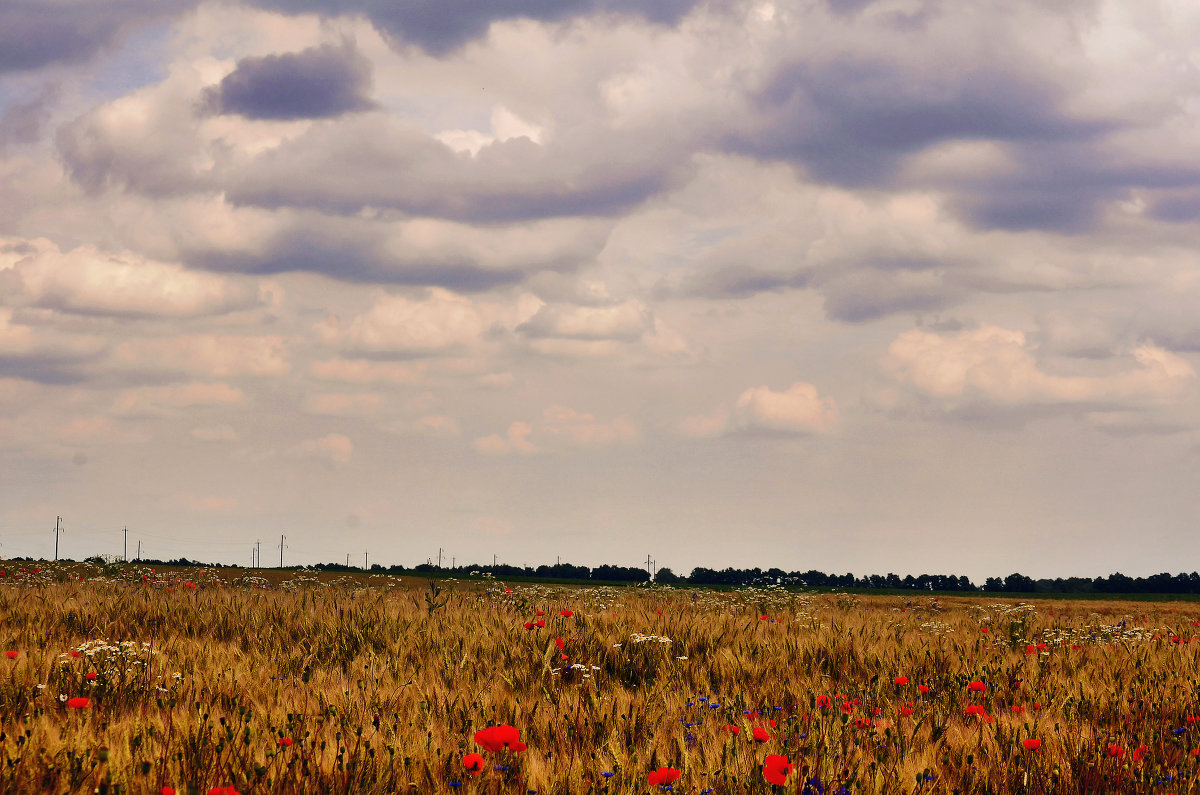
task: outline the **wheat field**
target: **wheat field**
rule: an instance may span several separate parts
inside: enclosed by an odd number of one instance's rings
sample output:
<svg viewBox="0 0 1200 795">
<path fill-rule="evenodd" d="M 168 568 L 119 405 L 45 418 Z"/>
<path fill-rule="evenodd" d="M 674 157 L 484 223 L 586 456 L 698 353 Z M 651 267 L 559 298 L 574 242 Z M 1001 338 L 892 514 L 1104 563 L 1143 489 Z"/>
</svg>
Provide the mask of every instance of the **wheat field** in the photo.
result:
<svg viewBox="0 0 1200 795">
<path fill-rule="evenodd" d="M 1200 707 L 1195 696 L 1200 609 L 1188 603 L 1002 600 L 993 597 L 869 596 L 792 592 L 779 588 L 715 590 L 570 586 L 275 572 L 271 580 L 223 569 L 160 571 L 132 565 L 16 564 L 0 575 L 0 616 L 5 672 L 0 684 L 0 790 L 5 792 L 196 793 L 709 793 L 1198 793 Z"/>
</svg>

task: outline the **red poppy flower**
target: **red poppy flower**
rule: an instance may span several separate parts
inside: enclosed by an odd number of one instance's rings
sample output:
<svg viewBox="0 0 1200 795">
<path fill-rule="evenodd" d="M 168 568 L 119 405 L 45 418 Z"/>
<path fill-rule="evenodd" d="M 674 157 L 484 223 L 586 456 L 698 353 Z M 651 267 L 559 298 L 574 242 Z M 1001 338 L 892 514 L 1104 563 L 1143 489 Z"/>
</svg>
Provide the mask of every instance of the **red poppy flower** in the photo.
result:
<svg viewBox="0 0 1200 795">
<path fill-rule="evenodd" d="M 533 623 L 537 628 L 543 628 L 547 625 L 544 619 L 540 619 Z"/>
<path fill-rule="evenodd" d="M 1145 757 L 1149 750 L 1146 745 L 1140 745 L 1131 752 L 1131 761 L 1135 762 L 1139 762 Z"/>
<path fill-rule="evenodd" d="M 754 727 L 752 731 L 752 736 L 755 742 L 765 742 L 771 739 L 771 738 L 767 730 L 762 727 Z"/>
<path fill-rule="evenodd" d="M 815 700 L 815 706 L 823 708 L 831 708 L 831 701 L 829 696 L 825 695 L 818 695 Z"/>
<path fill-rule="evenodd" d="M 770 784 L 781 786 L 785 784 L 787 776 L 794 768 L 786 756 L 778 755 L 768 755 L 765 760 L 763 768 L 763 776 Z"/>
<path fill-rule="evenodd" d="M 906 676 L 897 676 L 894 680 L 894 684 L 902 686 L 907 684 L 908 680 Z"/>
<path fill-rule="evenodd" d="M 1033 645 L 1027 645 L 1024 652 L 1028 655 L 1032 655 L 1037 653 L 1037 648 Z"/>
<path fill-rule="evenodd" d="M 76 649 L 72 649 L 69 651 L 69 655 L 74 658 L 81 658 L 82 656 L 81 652 Z"/>
<path fill-rule="evenodd" d="M 918 690 L 920 694 L 927 694 L 930 692 L 930 688 L 925 685 L 918 685 Z"/>
<path fill-rule="evenodd" d="M 854 710 L 855 704 L 853 701 L 846 701 L 842 703 L 841 708 L 843 713 L 847 714 L 851 714 Z"/>
<path fill-rule="evenodd" d="M 722 727 L 724 731 L 725 731 L 735 736 L 740 733 L 740 727 L 736 725 L 732 724 L 727 724 Z"/>
<path fill-rule="evenodd" d="M 1040 739 L 1028 738 L 1023 741 L 1023 745 L 1026 750 L 1033 751 L 1040 749 L 1041 743 Z"/>
<path fill-rule="evenodd" d="M 70 699 L 66 702 L 68 707 L 75 709 L 80 709 L 87 708 L 90 704 L 90 699 L 83 697 L 75 697 Z"/>
<path fill-rule="evenodd" d="M 681 771 L 669 767 L 665 768 L 661 768 L 648 774 L 648 783 L 652 786 L 657 786 L 670 784 L 677 780 L 681 775 Z"/>
<path fill-rule="evenodd" d="M 555 643 L 559 650 L 562 650 L 565 646 L 565 641 L 560 637 L 555 637 Z"/>
<path fill-rule="evenodd" d="M 279 738 L 277 742 L 279 746 L 284 747 L 289 747 L 293 744 L 293 740 L 289 737 L 283 737 Z"/>
<path fill-rule="evenodd" d="M 523 626 L 526 630 L 530 630 L 534 629 L 535 626 L 533 622 L 527 622 L 523 624 Z"/>
<path fill-rule="evenodd" d="M 85 675 L 87 680 L 94 680 L 97 678 L 98 674 L 95 672 L 89 672 Z"/>
<path fill-rule="evenodd" d="M 207 795 L 239 795 L 234 786 L 221 786 L 212 788 L 208 791 Z"/>
<path fill-rule="evenodd" d="M 985 634 L 989 632 L 989 628 L 985 627 L 981 628 L 981 633 L 983 633 Z"/>
<path fill-rule="evenodd" d="M 1119 758 L 1124 756 L 1125 750 L 1120 745 L 1114 744 L 1110 744 L 1107 748 L 1107 753 L 1110 758 Z"/>
<path fill-rule="evenodd" d="M 981 681 L 971 681 L 968 686 L 969 690 L 973 692 L 984 692 L 986 689 L 986 685 Z"/>
<path fill-rule="evenodd" d="M 561 611 L 560 615 L 564 617 L 570 617 L 574 615 L 573 610 L 565 609 Z"/>
<path fill-rule="evenodd" d="M 545 614 L 543 610 L 536 610 L 535 613 L 538 616 L 542 616 Z"/>
<path fill-rule="evenodd" d="M 176 790 L 172 787 L 164 785 L 159 791 L 159 795 L 176 795 Z"/>
<path fill-rule="evenodd" d="M 462 758 L 462 762 L 466 770 L 474 775 L 478 775 L 483 772 L 485 760 L 482 756 L 477 753 L 469 753 Z"/>
<path fill-rule="evenodd" d="M 474 736 L 475 742 L 490 751 L 499 753 L 507 746 L 513 753 L 525 750 L 524 744 L 520 742 L 518 729 L 509 725 L 498 725 L 489 727 L 476 732 Z"/>
<path fill-rule="evenodd" d="M 913 713 L 913 709 L 907 706 L 901 708 L 900 713 L 901 717 L 910 717 Z"/>
<path fill-rule="evenodd" d="M 769 618 L 765 615 L 760 616 L 760 618 L 761 621 L 767 621 L 768 619 Z"/>
<path fill-rule="evenodd" d="M 15 650 L 8 650 L 5 652 L 5 656 L 10 659 L 15 659 L 19 656 L 19 652 Z"/>
</svg>

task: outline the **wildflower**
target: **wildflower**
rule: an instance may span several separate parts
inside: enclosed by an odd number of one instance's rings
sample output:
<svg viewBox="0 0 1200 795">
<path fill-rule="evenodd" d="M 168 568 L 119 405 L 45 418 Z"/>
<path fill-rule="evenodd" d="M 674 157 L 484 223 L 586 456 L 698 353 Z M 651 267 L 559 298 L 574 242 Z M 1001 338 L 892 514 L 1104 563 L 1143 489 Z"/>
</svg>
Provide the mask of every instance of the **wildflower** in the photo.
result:
<svg viewBox="0 0 1200 795">
<path fill-rule="evenodd" d="M 462 762 L 466 770 L 474 775 L 478 775 L 482 773 L 484 766 L 484 759 L 479 753 L 469 753 L 462 758 Z"/>
<path fill-rule="evenodd" d="M 1109 744 L 1107 747 L 1107 755 L 1111 758 L 1120 758 L 1124 756 L 1125 750 L 1120 745 L 1114 744 Z"/>
<path fill-rule="evenodd" d="M 574 615 L 573 610 L 565 609 L 560 612 L 561 617 L 570 617 Z"/>
<path fill-rule="evenodd" d="M 905 685 L 909 682 L 906 676 L 897 676 L 894 680 L 894 684 L 901 686 Z"/>
<path fill-rule="evenodd" d="M 533 622 L 525 622 L 523 625 L 524 629 L 528 630 L 532 630 L 535 626 Z"/>
<path fill-rule="evenodd" d="M 752 736 L 755 742 L 765 742 L 771 739 L 769 733 L 762 727 L 753 727 Z"/>
<path fill-rule="evenodd" d="M 1132 762 L 1140 762 L 1145 757 L 1149 750 L 1147 746 L 1143 744 L 1134 749 L 1130 756 Z"/>
<path fill-rule="evenodd" d="M 74 709 L 82 709 L 87 708 L 90 704 L 90 699 L 85 697 L 75 697 L 67 700 L 67 706 Z"/>
<path fill-rule="evenodd" d="M 815 703 L 817 707 L 824 708 L 831 708 L 831 701 L 829 695 L 820 695 L 816 697 Z"/>
<path fill-rule="evenodd" d="M 903 706 L 900 711 L 900 715 L 903 717 L 910 717 L 913 713 L 913 709 L 908 706 Z"/>
<path fill-rule="evenodd" d="M 736 736 L 740 733 L 740 727 L 736 725 L 732 724 L 727 724 L 722 727 L 724 731 Z"/>
<path fill-rule="evenodd" d="M 787 775 L 792 771 L 794 766 L 791 764 L 786 756 L 778 755 L 768 755 L 765 760 L 762 772 L 764 777 L 770 784 L 782 786 L 786 783 Z"/>
<path fill-rule="evenodd" d="M 648 783 L 652 786 L 656 786 L 669 785 L 678 779 L 681 775 L 681 771 L 668 767 L 652 771 L 648 775 Z"/>
<path fill-rule="evenodd" d="M 930 693 L 930 688 L 925 685 L 918 685 L 918 690 L 920 694 L 924 695 Z"/>
<path fill-rule="evenodd" d="M 983 693 L 986 689 L 986 685 L 981 681 L 973 681 L 968 684 L 968 689 L 973 692 L 978 692 Z"/>
<path fill-rule="evenodd" d="M 1041 745 L 1041 739 L 1028 738 L 1023 741 L 1023 745 L 1026 750 L 1033 751 L 1039 750 Z"/>
<path fill-rule="evenodd" d="M 536 610 L 535 612 L 536 616 L 544 616 L 545 614 L 543 610 Z"/>
<path fill-rule="evenodd" d="M 176 795 L 176 790 L 172 787 L 164 785 L 159 791 L 159 795 Z"/>
<path fill-rule="evenodd" d="M 498 753 L 506 748 L 514 753 L 518 753 L 526 749 L 526 745 L 519 740 L 519 733 L 517 729 L 509 725 L 498 725 L 477 731 L 474 736 L 475 742 L 490 751 Z"/>
<path fill-rule="evenodd" d="M 560 651 L 564 649 L 565 645 L 565 641 L 560 637 L 555 637 L 555 643 L 557 647 Z"/>
<path fill-rule="evenodd" d="M 86 679 L 91 680 L 95 680 L 98 675 L 96 672 L 88 672 L 85 676 Z"/>
<path fill-rule="evenodd" d="M 292 738 L 288 737 L 283 737 L 278 739 L 278 745 L 282 747 L 287 747 L 292 746 L 293 742 Z"/>
<path fill-rule="evenodd" d="M 9 659 L 17 659 L 19 655 L 19 652 L 15 650 L 7 650 L 4 655 Z"/>
<path fill-rule="evenodd" d="M 533 623 L 537 628 L 543 628 L 547 625 L 544 619 L 540 619 Z"/>
<path fill-rule="evenodd" d="M 207 795 L 239 795 L 234 786 L 220 786 L 209 789 Z"/>
</svg>

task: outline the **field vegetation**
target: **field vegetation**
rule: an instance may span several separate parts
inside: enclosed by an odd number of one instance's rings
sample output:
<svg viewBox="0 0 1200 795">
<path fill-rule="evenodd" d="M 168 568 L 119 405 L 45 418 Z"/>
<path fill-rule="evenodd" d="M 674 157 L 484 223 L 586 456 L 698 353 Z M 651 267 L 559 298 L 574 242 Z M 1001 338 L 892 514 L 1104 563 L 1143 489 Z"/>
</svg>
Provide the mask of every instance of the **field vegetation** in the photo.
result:
<svg viewBox="0 0 1200 795">
<path fill-rule="evenodd" d="M 0 791 L 135 793 L 650 793 L 995 793 L 1200 792 L 1199 607 L 1189 603 L 1067 601 L 1024 603 L 991 595 L 947 598 L 804 593 L 775 587 L 721 591 L 648 587 L 573 587 L 515 583 L 279 574 L 272 581 L 229 569 L 165 571 L 136 566 L 19 564 L 0 575 Z"/>
</svg>

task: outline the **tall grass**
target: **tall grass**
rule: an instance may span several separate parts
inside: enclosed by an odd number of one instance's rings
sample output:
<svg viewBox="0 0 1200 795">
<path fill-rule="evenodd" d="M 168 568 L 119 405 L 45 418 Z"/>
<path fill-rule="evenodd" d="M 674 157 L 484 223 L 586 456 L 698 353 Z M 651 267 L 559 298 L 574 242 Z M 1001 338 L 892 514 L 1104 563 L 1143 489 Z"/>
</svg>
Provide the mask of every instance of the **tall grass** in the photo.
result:
<svg viewBox="0 0 1200 795">
<path fill-rule="evenodd" d="M 673 792 L 1197 793 L 1200 732 L 1195 608 L 1181 604 L 1058 602 L 1026 605 L 984 599 L 818 596 L 765 589 L 724 592 L 458 583 L 434 592 L 426 582 L 385 578 L 226 582 L 217 572 L 166 575 L 135 568 L 62 567 L 0 576 L 0 645 L 18 656 L 0 660 L 0 791 L 142 793 L 173 787 L 182 793 L 232 785 L 240 793 L 586 793 L 648 793 L 647 773 L 664 766 L 678 769 Z M 527 750 L 488 752 L 474 742 L 475 732 L 495 723 L 516 726 Z M 796 767 L 783 787 L 769 785 L 761 771 L 767 754 L 785 754 Z M 472 775 L 461 761 L 471 751 L 484 754 L 484 772 Z M 90 699 L 84 709 L 67 706 L 75 696 Z"/>
</svg>

